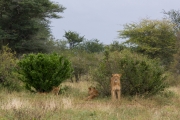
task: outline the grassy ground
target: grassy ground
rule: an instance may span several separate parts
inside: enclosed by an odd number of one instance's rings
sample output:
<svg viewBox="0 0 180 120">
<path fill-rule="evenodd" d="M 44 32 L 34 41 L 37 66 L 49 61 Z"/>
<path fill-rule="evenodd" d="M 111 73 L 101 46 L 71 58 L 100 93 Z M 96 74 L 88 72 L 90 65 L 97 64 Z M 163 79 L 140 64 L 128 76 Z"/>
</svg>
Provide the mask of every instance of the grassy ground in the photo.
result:
<svg viewBox="0 0 180 120">
<path fill-rule="evenodd" d="M 35 94 L 27 92 L 23 92 L 17 93 L 18 92 L 9 93 L 5 90 L 0 92 L 0 120 L 180 120 L 180 87 L 171 87 L 166 90 L 162 93 L 147 99 L 138 97 L 122 97 L 121 102 L 116 103 L 112 103 L 111 98 L 97 98 L 91 101 L 84 101 L 84 99 L 87 95 L 87 89 L 90 83 L 86 82 L 72 83 L 67 82 L 62 86 L 67 86 L 68 89 L 61 94 L 57 96 L 50 94 L 45 95 L 43 94 Z"/>
</svg>

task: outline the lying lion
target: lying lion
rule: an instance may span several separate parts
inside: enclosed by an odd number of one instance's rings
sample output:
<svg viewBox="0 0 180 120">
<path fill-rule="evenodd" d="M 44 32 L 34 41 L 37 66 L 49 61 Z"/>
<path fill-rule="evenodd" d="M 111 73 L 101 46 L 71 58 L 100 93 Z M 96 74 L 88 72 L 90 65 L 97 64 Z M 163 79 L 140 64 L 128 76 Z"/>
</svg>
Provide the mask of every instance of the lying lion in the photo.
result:
<svg viewBox="0 0 180 120">
<path fill-rule="evenodd" d="M 123 74 L 112 74 L 111 81 L 111 92 L 112 100 L 118 99 L 119 100 L 120 100 L 121 94 L 121 84 L 120 79 L 122 75 Z"/>
<path fill-rule="evenodd" d="M 88 88 L 89 92 L 88 90 L 88 94 L 89 96 L 84 100 L 90 100 L 98 96 L 99 94 L 95 87 L 90 87 Z"/>
<path fill-rule="evenodd" d="M 53 86 L 52 90 L 49 92 L 36 92 L 42 95 L 48 95 L 46 94 L 51 93 L 57 96 L 59 93 L 60 89 L 59 85 L 58 87 Z"/>
</svg>

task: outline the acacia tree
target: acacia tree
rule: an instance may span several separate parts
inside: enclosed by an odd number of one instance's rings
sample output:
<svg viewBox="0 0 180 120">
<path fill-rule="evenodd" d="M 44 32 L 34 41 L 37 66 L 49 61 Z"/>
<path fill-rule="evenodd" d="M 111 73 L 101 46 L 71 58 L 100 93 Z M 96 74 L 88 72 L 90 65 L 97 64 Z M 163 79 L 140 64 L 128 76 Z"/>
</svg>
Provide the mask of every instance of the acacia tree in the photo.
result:
<svg viewBox="0 0 180 120">
<path fill-rule="evenodd" d="M 178 45 L 177 43 L 178 49 L 177 47 L 178 51 L 174 56 L 174 61 L 172 65 L 171 64 L 171 69 L 169 70 L 171 70 L 173 74 L 178 75 L 180 74 L 180 10 L 171 10 L 167 12 L 166 11 L 162 12 L 166 15 L 168 15 L 168 18 L 172 21 L 170 22 L 174 23 L 174 28 L 176 32 L 177 41 Z M 178 79 L 176 77 L 175 79 L 174 84 L 177 84 Z"/>
<path fill-rule="evenodd" d="M 111 43 L 109 47 L 110 51 L 123 51 L 121 50 L 126 49 L 128 48 L 124 45 L 120 43 L 118 42 L 120 41 L 113 41 L 113 43 Z"/>
<path fill-rule="evenodd" d="M 50 21 L 48 20 L 51 18 L 61 18 L 61 16 L 56 14 L 56 13 L 61 12 L 63 12 L 65 8 L 61 5 L 54 3 L 49 0 L 1 0 L 0 3 L 0 46 L 9 44 L 9 47 L 19 52 L 26 51 L 27 49 L 31 49 L 36 45 L 38 48 L 36 49 L 37 51 L 40 46 L 39 46 L 35 44 L 39 44 L 43 45 L 42 42 L 36 42 L 42 40 L 46 41 L 50 34 L 49 25 Z M 32 40 L 36 40 L 35 42 L 33 41 L 32 43 Z M 34 43 L 33 45 L 31 44 Z"/>
<path fill-rule="evenodd" d="M 93 40 L 88 40 L 84 41 L 76 47 L 78 48 L 76 49 L 87 51 L 85 52 L 92 53 L 96 53 L 97 52 L 98 53 L 104 51 L 104 47 L 103 43 L 100 43 L 98 39 L 91 39 Z"/>
<path fill-rule="evenodd" d="M 128 40 L 124 43 L 132 44 L 131 45 L 135 51 L 142 53 L 145 55 L 147 55 L 152 58 L 159 58 L 162 62 L 164 65 L 168 65 L 173 59 L 173 55 L 176 51 L 176 41 L 175 32 L 173 26 L 173 25 L 170 21 L 163 19 L 165 20 L 154 20 L 144 19 L 137 23 L 132 23 L 124 25 L 124 30 L 119 31 L 119 37 L 121 38 L 125 38 Z"/>
<path fill-rule="evenodd" d="M 81 42 L 84 40 L 84 36 L 80 36 L 77 32 L 68 31 L 67 33 L 65 30 L 65 35 L 64 36 L 68 41 L 70 49 L 74 48 L 76 46 Z"/>
<path fill-rule="evenodd" d="M 171 10 L 167 12 L 165 11 L 162 12 L 167 15 L 168 15 L 168 16 L 173 23 L 174 23 L 174 27 L 176 31 L 179 31 L 180 29 L 180 10 Z"/>
</svg>

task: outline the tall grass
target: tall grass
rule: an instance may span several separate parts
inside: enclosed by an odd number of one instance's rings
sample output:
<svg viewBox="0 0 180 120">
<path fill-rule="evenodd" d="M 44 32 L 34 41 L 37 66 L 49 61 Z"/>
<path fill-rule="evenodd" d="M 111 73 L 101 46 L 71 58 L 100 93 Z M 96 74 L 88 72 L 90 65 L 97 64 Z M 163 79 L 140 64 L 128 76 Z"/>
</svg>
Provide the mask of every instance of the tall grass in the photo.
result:
<svg viewBox="0 0 180 120">
<path fill-rule="evenodd" d="M 61 95 L 55 96 L 52 94 L 38 94 L 30 93 L 25 91 L 20 93 L 16 92 L 8 93 L 7 91 L 3 90 L 0 91 L 0 120 L 86 120 L 145 120 L 180 120 L 180 87 L 171 87 L 167 89 L 163 92 L 157 95 L 150 98 L 144 98 L 136 96 L 134 97 L 122 97 L 121 102 L 114 103 L 108 98 L 104 98 L 100 97 L 90 101 L 84 101 L 84 99 L 87 95 L 87 87 L 89 86 L 89 82 L 71 83 L 67 82 L 62 85 L 62 87 L 68 87 Z"/>
</svg>

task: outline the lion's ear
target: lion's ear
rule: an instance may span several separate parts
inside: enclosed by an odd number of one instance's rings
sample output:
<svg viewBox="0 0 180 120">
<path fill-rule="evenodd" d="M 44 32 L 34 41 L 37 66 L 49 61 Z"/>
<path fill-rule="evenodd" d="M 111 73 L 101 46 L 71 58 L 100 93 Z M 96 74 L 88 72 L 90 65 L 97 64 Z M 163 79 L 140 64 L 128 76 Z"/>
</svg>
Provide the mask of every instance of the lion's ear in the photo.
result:
<svg viewBox="0 0 180 120">
<path fill-rule="evenodd" d="M 91 87 L 87 88 L 90 90 L 91 90 Z"/>
</svg>

